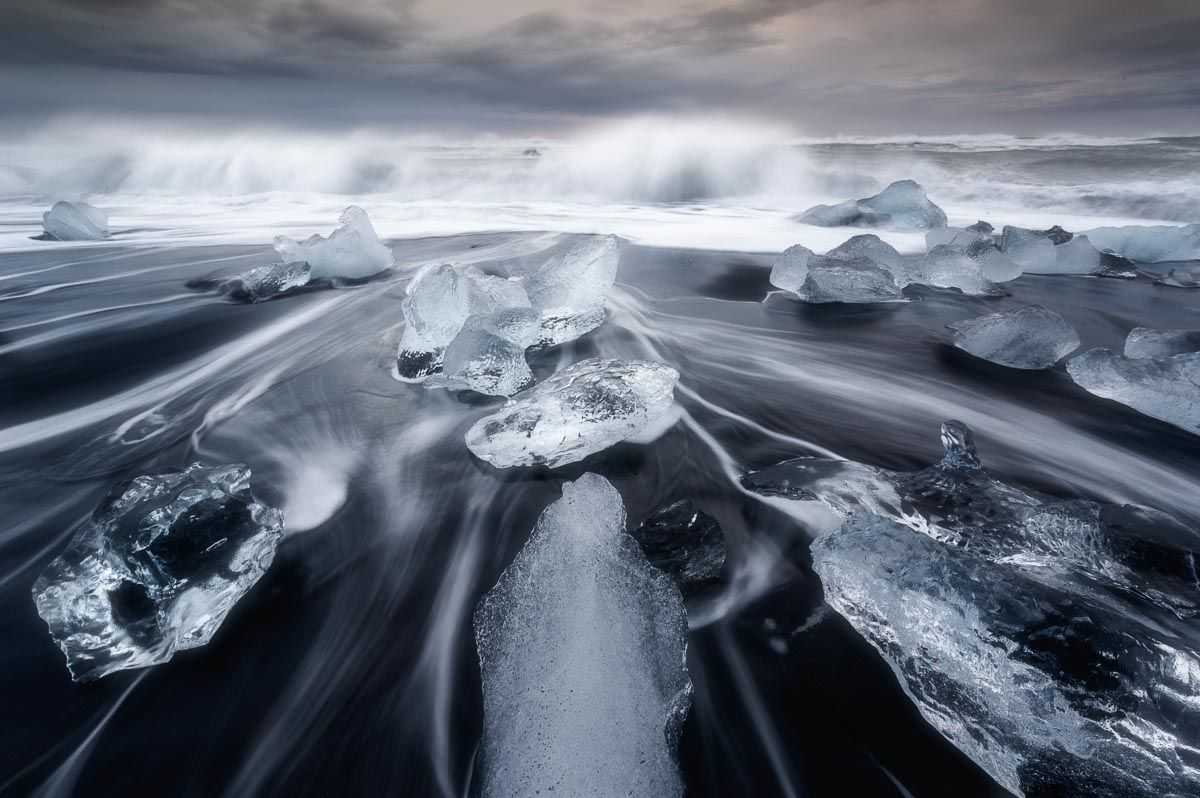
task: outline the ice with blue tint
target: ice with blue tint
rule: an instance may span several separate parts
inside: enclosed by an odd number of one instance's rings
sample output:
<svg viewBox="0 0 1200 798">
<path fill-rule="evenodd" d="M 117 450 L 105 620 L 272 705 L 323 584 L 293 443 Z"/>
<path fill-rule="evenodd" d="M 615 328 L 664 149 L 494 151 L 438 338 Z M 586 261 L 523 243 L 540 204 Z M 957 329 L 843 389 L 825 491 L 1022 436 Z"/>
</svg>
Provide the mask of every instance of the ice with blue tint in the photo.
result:
<svg viewBox="0 0 1200 798">
<path fill-rule="evenodd" d="M 381 242 L 366 212 L 361 207 L 349 206 L 341 213 L 338 226 L 328 238 L 315 234 L 300 242 L 285 236 L 276 237 L 274 246 L 284 263 L 307 262 L 311 268 L 312 277 L 318 279 L 364 279 L 393 266 L 393 256 L 391 250 Z"/>
<path fill-rule="evenodd" d="M 1050 368 L 1080 346 L 1080 338 L 1072 325 L 1056 312 L 1039 305 L 1031 305 L 1014 310 L 990 314 L 946 325 L 954 331 L 953 340 L 954 346 L 980 358 L 1011 368 L 1035 370 Z"/>
<path fill-rule="evenodd" d="M 770 283 L 778 288 L 795 293 L 801 288 L 807 278 L 809 261 L 814 255 L 813 251 L 802 245 L 796 244 L 783 251 L 773 262 L 769 278 Z"/>
<path fill-rule="evenodd" d="M 525 357 L 525 350 L 536 341 L 540 330 L 540 316 L 534 309 L 516 307 L 470 316 L 445 351 L 441 373 L 432 377 L 426 382 L 426 386 L 473 390 L 479 393 L 500 396 L 509 396 L 532 384 L 533 376 Z"/>
<path fill-rule="evenodd" d="M 96 679 L 118 670 L 149 666 L 169 661 L 177 651 L 206 645 L 236 603 L 269 569 L 284 530 L 282 513 L 257 501 L 250 491 L 250 469 L 241 465 L 206 467 L 196 464 L 180 472 L 137 477 L 116 487 L 77 532 L 65 551 L 51 562 L 32 587 L 37 610 L 66 657 L 73 678 L 80 681 Z"/>
<path fill-rule="evenodd" d="M 59 201 L 43 214 L 43 228 L 46 236 L 57 241 L 81 241 L 106 239 L 110 236 L 108 214 L 103 210 L 84 202 Z"/>
<path fill-rule="evenodd" d="M 877 195 L 834 205 L 819 205 L 809 209 L 798 217 L 798 222 L 829 227 L 840 226 L 876 227 L 900 230 L 922 230 L 946 226 L 947 218 L 943 210 L 929 200 L 924 189 L 913 180 L 901 180 L 892 183 Z"/>
<path fill-rule="evenodd" d="M 1097 248 L 1109 251 L 1133 260 L 1147 263 L 1195 260 L 1200 260 L 1200 223 L 1181 226 L 1140 226 L 1104 227 L 1086 231 L 1088 237 Z"/>
<path fill-rule="evenodd" d="M 803 281 L 793 289 L 788 289 L 793 296 L 802 301 L 815 304 L 834 303 L 869 303 L 903 301 L 903 296 L 894 276 L 887 268 L 867 257 L 834 257 L 826 255 L 809 257 Z M 789 285 L 795 285 L 796 270 L 792 270 L 783 281 Z"/>
<path fill-rule="evenodd" d="M 1090 393 L 1126 405 L 1143 414 L 1171 424 L 1194 434 L 1200 435 L 1200 351 L 1165 357 L 1125 357 L 1107 348 L 1091 349 L 1067 361 L 1067 370 L 1073 380 Z"/>
<path fill-rule="evenodd" d="M 541 313 L 542 329 L 538 339 L 538 345 L 549 346 L 571 341 L 599 327 L 606 319 L 605 303 L 607 294 L 615 283 L 621 255 L 620 243 L 616 236 L 580 236 L 563 252 L 551 258 L 522 279 L 530 304 Z"/>
<path fill-rule="evenodd" d="M 626 514 L 620 494 L 605 478 L 589 473 L 563 485 L 562 496 L 543 511 L 528 541 L 476 608 L 473 620 L 483 688 L 483 726 L 478 769 L 480 798 L 557 795 L 590 798 L 683 796 L 683 784 L 675 758 L 679 732 L 690 705 L 691 683 L 686 669 L 687 623 L 682 596 L 669 576 L 652 566 L 625 528 Z"/>
<path fill-rule="evenodd" d="M 302 287 L 308 284 L 311 278 L 311 268 L 305 261 L 291 263 L 277 263 L 258 266 L 224 281 L 218 287 L 219 292 L 237 301 L 255 303 L 268 300 Z"/>
<path fill-rule="evenodd" d="M 1138 326 L 1128 334 L 1124 346 L 1124 355 L 1128 358 L 1145 358 L 1168 357 L 1189 353 L 1200 352 L 1200 330 L 1156 330 Z"/>
</svg>

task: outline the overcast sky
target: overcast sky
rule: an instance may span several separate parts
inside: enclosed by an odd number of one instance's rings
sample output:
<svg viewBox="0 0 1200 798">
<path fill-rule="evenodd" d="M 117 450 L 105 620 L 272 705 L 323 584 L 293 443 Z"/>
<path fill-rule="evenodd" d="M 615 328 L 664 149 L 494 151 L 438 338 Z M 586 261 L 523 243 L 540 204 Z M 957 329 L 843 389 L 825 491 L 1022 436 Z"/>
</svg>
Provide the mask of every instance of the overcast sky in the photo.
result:
<svg viewBox="0 0 1200 798">
<path fill-rule="evenodd" d="M 783 120 L 812 135 L 965 132 L 1133 134 L 1200 131 L 1200 0 L 565 0 L 444 0 L 0 0 L 0 120 L 9 125 L 35 124 L 59 113 L 80 112 L 118 116 L 189 115 L 202 122 L 320 127 L 403 126 L 418 129 L 547 134 L 596 118 L 651 112 L 732 111 Z"/>
</svg>

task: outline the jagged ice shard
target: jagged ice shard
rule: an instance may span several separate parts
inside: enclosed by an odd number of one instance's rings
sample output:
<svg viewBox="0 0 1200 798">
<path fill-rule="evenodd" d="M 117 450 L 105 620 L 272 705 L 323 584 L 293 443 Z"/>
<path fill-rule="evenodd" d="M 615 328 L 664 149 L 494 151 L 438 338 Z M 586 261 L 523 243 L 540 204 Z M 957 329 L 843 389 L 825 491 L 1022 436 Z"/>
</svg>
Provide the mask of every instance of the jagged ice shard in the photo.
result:
<svg viewBox="0 0 1200 798">
<path fill-rule="evenodd" d="M 311 278 L 311 266 L 303 261 L 292 263 L 277 263 L 256 267 L 226 280 L 219 285 L 218 292 L 236 301 L 254 303 L 268 300 L 302 287 L 308 284 Z"/>
<path fill-rule="evenodd" d="M 633 538 L 625 532 L 625 510 L 619 493 L 602 477 L 589 473 L 563 486 L 563 496 L 544 510 L 528 542 L 474 611 L 474 626 L 482 680 L 484 717 L 478 771 L 481 798 L 558 795 L 579 798 L 667 798 L 684 794 L 675 758 L 679 730 L 690 705 L 691 685 L 686 669 L 687 622 L 681 595 L 669 577 L 649 564 Z"/>
<path fill-rule="evenodd" d="M 525 351 L 537 338 L 540 327 L 540 315 L 531 308 L 511 308 L 490 313 L 470 316 L 454 339 L 446 349 L 441 372 L 428 380 L 426 386 L 473 390 L 480 393 L 498 396 L 509 396 L 532 384 L 533 376 L 525 358 Z"/>
<path fill-rule="evenodd" d="M 311 268 L 311 276 L 315 279 L 330 279 L 334 278 L 361 279 L 375 275 L 393 265 L 393 257 L 390 249 L 380 241 L 365 211 L 358 206 L 350 206 L 343 211 L 339 219 L 339 226 L 326 238 L 316 233 L 300 243 L 286 236 L 277 236 L 274 247 L 284 263 L 307 262 Z"/>
<path fill-rule="evenodd" d="M 110 233 L 107 213 L 103 210 L 84 202 L 59 201 L 43 214 L 43 228 L 47 236 L 57 241 L 77 241 L 98 240 L 108 238 Z"/>
<path fill-rule="evenodd" d="M 466 445 L 473 454 L 499 468 L 538 465 L 554 467 L 575 462 L 625 440 L 638 439 L 675 421 L 674 388 L 679 375 L 673 368 L 656 362 L 591 358 L 568 367 L 512 398 L 506 406 L 478 420 L 465 434 Z"/>
<path fill-rule="evenodd" d="M 1198 611 L 1194 564 L 1200 538 L 1170 518 L 1142 509 L 1044 497 L 998 481 L 982 469 L 969 429 L 950 421 L 941 430 L 946 453 L 942 462 L 917 472 L 895 472 L 855 463 L 802 457 L 746 476 L 746 487 L 769 496 L 825 503 L 842 521 L 820 530 L 812 549 L 813 565 L 824 585 L 826 599 L 890 664 L 927 720 L 1006 788 L 1021 795 L 1070 782 L 1084 795 L 1112 798 L 1133 794 L 1191 796 L 1200 788 L 1200 711 L 1193 698 L 1200 687 L 1200 656 L 1190 630 Z"/>
<path fill-rule="evenodd" d="M 524 277 L 523 283 L 531 305 L 541 313 L 541 332 L 537 343 L 542 346 L 551 346 L 571 341 L 599 327 L 606 318 L 605 302 L 607 293 L 614 285 L 620 260 L 620 243 L 615 235 L 581 237 L 574 241 L 564 253 L 547 261 L 539 268 Z"/>
<path fill-rule="evenodd" d="M 820 226 L 848 226 L 889 228 L 900 230 L 922 230 L 946 226 L 947 218 L 943 210 L 929 200 L 923 188 L 913 180 L 901 180 L 892 183 L 877 195 L 862 199 L 849 201 L 835 205 L 818 205 L 806 211 L 797 218 L 799 222 Z"/>
<path fill-rule="evenodd" d="M 1149 357 L 1129 358 L 1104 348 L 1090 350 L 1074 357 L 1067 362 L 1067 371 L 1075 382 L 1090 393 L 1124 404 L 1146 415 L 1176 426 L 1189 432 L 1200 435 L 1200 351 L 1166 357 Z"/>
<path fill-rule="evenodd" d="M 206 645 L 235 603 L 254 585 L 270 566 L 283 533 L 283 513 L 257 502 L 249 491 L 250 470 L 241 464 L 206 468 L 196 463 L 182 472 L 136 477 L 114 489 L 75 536 L 68 548 L 46 568 L 32 587 L 37 610 L 65 655 L 72 678 L 81 681 L 96 679 L 118 670 L 159 664 L 170 660 L 176 651 Z"/>
<path fill-rule="evenodd" d="M 1073 327 L 1059 314 L 1040 305 L 1031 305 L 1016 310 L 991 314 L 946 325 L 954 331 L 953 342 L 955 347 L 988 361 L 1012 368 L 1033 370 L 1050 368 L 1080 346 L 1080 339 Z"/>
</svg>

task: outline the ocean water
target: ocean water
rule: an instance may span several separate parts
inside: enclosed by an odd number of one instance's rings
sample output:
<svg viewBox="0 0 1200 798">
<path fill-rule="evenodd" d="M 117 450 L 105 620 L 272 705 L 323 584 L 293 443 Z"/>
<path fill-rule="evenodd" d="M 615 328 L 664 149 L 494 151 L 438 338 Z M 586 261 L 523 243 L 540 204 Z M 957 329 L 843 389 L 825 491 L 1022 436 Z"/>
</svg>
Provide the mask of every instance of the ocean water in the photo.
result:
<svg viewBox="0 0 1200 798">
<path fill-rule="evenodd" d="M 806 521 L 741 489 L 739 476 L 790 457 L 823 453 L 890 468 L 919 469 L 940 457 L 938 424 L 953 417 L 973 427 L 985 465 L 998 477 L 1051 495 L 1143 504 L 1200 524 L 1200 446 L 1195 436 L 1083 392 L 1062 370 L 1019 373 L 977 362 L 948 346 L 945 323 L 1034 302 L 1056 309 L 1077 327 L 1084 347 L 1118 347 L 1132 327 L 1200 328 L 1198 294 L 1138 280 L 1022 276 L 1002 298 L 916 288 L 910 303 L 858 308 L 816 308 L 769 295 L 770 254 L 796 242 L 827 249 L 853 232 L 810 228 L 791 219 L 810 204 L 868 195 L 895 178 L 915 177 L 956 221 L 1087 227 L 1197 221 L 1200 139 L 1099 140 L 982 138 L 810 142 L 769 126 L 635 121 L 562 141 L 398 142 L 376 135 L 336 138 L 65 126 L 5 144 L 0 179 L 0 556 L 0 707 L 0 795 L 91 796 L 152 793 L 185 796 L 469 795 L 483 711 L 470 614 L 568 478 L 600 472 L 620 490 L 632 524 L 670 502 L 688 497 L 722 524 L 729 547 L 729 586 L 720 596 L 691 603 L 688 665 L 696 693 L 680 742 L 680 767 L 689 796 L 1004 795 L 988 776 L 924 721 L 885 661 L 823 602 L 820 581 L 808 566 Z M 547 243 L 547 233 L 614 232 L 628 239 L 606 325 L 578 341 L 530 357 L 538 378 L 587 356 L 656 358 L 678 369 L 684 420 L 651 445 L 621 444 L 570 467 L 497 471 L 469 456 L 462 433 L 495 402 L 396 382 L 390 375 L 402 319 L 398 308 L 412 267 L 451 260 L 483 262 Z M 93 684 L 74 685 L 29 596 L 32 582 L 114 481 L 199 461 L 249 463 L 257 495 L 284 510 L 290 530 L 269 573 L 233 611 L 211 644 L 147 671 L 118 673 Z M 243 306 L 186 284 L 270 262 L 272 236 L 326 233 L 349 203 L 365 207 L 402 268 L 366 283 Z M 81 197 L 111 210 L 112 239 L 83 245 L 34 240 L 50 200 Z M 1079 789 L 1066 771 L 1028 795 L 1073 795 Z M 920 251 L 920 235 L 886 234 L 901 249 Z"/>
</svg>

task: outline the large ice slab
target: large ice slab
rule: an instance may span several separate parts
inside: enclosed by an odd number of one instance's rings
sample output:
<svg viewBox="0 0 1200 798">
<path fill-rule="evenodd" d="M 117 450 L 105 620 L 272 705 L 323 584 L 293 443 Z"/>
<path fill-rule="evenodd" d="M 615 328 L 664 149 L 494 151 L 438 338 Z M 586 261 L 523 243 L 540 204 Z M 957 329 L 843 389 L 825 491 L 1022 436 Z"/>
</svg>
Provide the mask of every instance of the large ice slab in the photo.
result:
<svg viewBox="0 0 1200 798">
<path fill-rule="evenodd" d="M 654 362 L 591 358 L 568 367 L 514 397 L 506 406 L 478 420 L 466 433 L 466 444 L 473 454 L 499 468 L 536 465 L 554 467 L 578 461 L 619 442 L 640 437 L 670 422 L 674 413 L 674 390 L 679 374 L 668 366 Z"/>
<path fill-rule="evenodd" d="M 358 206 L 350 206 L 343 211 L 339 219 L 339 226 L 326 238 L 317 233 L 300 243 L 286 236 L 277 236 L 274 246 L 284 263 L 306 262 L 310 265 L 312 278 L 329 279 L 338 278 L 361 279 L 375 275 L 393 265 L 393 257 L 390 249 L 380 241 L 365 211 Z"/>
<path fill-rule="evenodd" d="M 625 529 L 625 510 L 619 493 L 601 476 L 587 474 L 563 486 L 563 496 L 544 510 L 527 543 L 475 610 L 474 625 L 483 689 L 483 726 L 478 772 L 481 798 L 560 795 L 587 798 L 683 796 L 683 786 L 675 759 L 679 730 L 690 705 L 691 684 L 686 669 L 687 623 L 682 598 L 669 577 L 650 565 Z"/>
<path fill-rule="evenodd" d="M 59 201 L 43 214 L 43 227 L 46 235 L 54 240 L 65 241 L 80 241 L 105 239 L 110 236 L 108 217 L 107 213 L 101 209 L 84 202 Z"/>
<path fill-rule="evenodd" d="M 1138 226 L 1104 227 L 1086 231 L 1088 237 L 1096 247 L 1138 261 L 1147 263 L 1195 260 L 1200 260 L 1200 223 L 1182 226 Z"/>
<path fill-rule="evenodd" d="M 283 533 L 283 513 L 258 502 L 250 493 L 250 469 L 240 465 L 206 467 L 196 464 L 181 472 L 137 477 L 115 488 L 78 532 L 66 550 L 49 565 L 32 586 L 37 609 L 66 658 L 72 677 L 81 681 L 99 678 L 115 671 L 158 664 L 170 660 L 176 651 L 206 645 L 234 605 L 259 579 L 270 566 Z"/>
<path fill-rule="evenodd" d="M 1124 356 L 1128 358 L 1147 358 L 1168 357 L 1200 351 L 1200 330 L 1158 330 L 1142 327 L 1136 327 L 1127 336 L 1124 346 Z"/>
<path fill-rule="evenodd" d="M 1020 369 L 1048 369 L 1080 346 L 1080 339 L 1074 328 L 1059 314 L 1040 305 L 1032 305 L 1009 311 L 990 314 L 946 325 L 954 331 L 953 340 L 954 346 L 976 356 L 1004 366 Z"/>
<path fill-rule="evenodd" d="M 1165 357 L 1143 358 L 1127 358 L 1108 349 L 1091 349 L 1067 361 L 1067 371 L 1075 382 L 1090 393 L 1124 404 L 1139 412 L 1196 434 L 1200 434 L 1200 352 Z"/>
<path fill-rule="evenodd" d="M 620 259 L 620 242 L 615 235 L 579 237 L 563 252 L 550 259 L 524 278 L 523 283 L 531 305 L 540 311 L 542 318 L 542 330 L 538 345 L 549 346 L 571 341 L 599 327 L 606 318 L 605 304 L 607 293 L 615 283 Z"/>
<path fill-rule="evenodd" d="M 943 210 L 929 200 L 923 188 L 913 180 L 901 180 L 891 184 L 877 195 L 862 199 L 849 201 L 835 205 L 818 205 L 802 213 L 798 218 L 799 222 L 820 226 L 848 226 L 889 228 L 900 230 L 921 230 L 946 226 L 947 219 Z"/>
<path fill-rule="evenodd" d="M 832 257 L 827 255 L 808 258 L 806 275 L 798 287 L 788 290 L 797 298 L 803 301 L 816 304 L 831 303 L 869 303 L 901 301 L 903 296 L 892 272 L 868 257 Z"/>
</svg>

